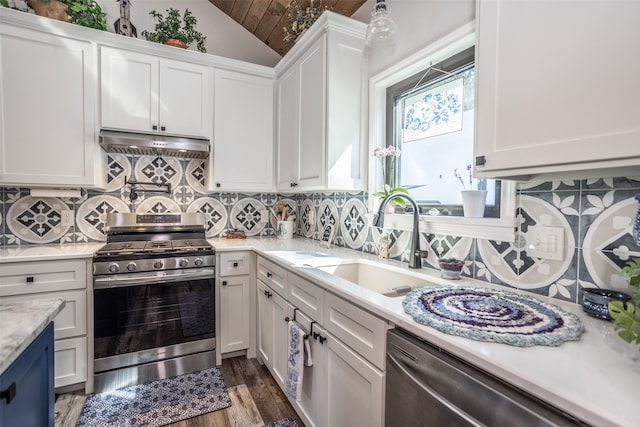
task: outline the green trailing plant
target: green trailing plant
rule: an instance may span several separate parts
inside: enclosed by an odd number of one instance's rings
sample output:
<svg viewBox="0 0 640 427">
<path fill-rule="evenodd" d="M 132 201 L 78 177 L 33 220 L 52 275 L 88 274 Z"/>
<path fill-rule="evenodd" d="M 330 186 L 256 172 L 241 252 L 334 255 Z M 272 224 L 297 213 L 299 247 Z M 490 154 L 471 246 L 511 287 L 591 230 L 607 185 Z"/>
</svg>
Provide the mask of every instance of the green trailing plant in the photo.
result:
<svg viewBox="0 0 640 427">
<path fill-rule="evenodd" d="M 93 0 L 60 0 L 68 6 L 67 13 L 71 21 L 79 25 L 104 31 L 107 29 L 106 24 L 106 13 L 104 13 L 99 4 Z"/>
<path fill-rule="evenodd" d="M 0 0 L 0 5 L 4 6 L 5 7 L 9 7 L 8 1 L 6 0 Z"/>
<path fill-rule="evenodd" d="M 633 290 L 632 298 L 631 302 L 625 302 L 616 301 L 608 303 L 608 310 L 610 315 L 614 321 L 615 330 L 622 339 L 630 343 L 640 344 L 640 258 L 634 258 L 628 262 L 624 268 L 620 272 L 621 276 L 629 278 L 629 283 Z"/>
<path fill-rule="evenodd" d="M 196 42 L 197 48 L 200 52 L 206 53 L 206 46 L 205 48 L 206 37 L 195 29 L 197 20 L 190 11 L 186 8 L 181 18 L 179 10 L 172 8 L 168 8 L 166 17 L 162 14 L 154 10 L 148 13 L 156 19 L 155 32 L 150 32 L 146 30 L 141 33 L 148 41 L 164 44 L 171 39 L 182 40 L 188 47 L 191 43 Z"/>
<path fill-rule="evenodd" d="M 106 14 L 95 0 L 59 0 L 51 4 L 52 9 L 45 12 L 45 16 L 56 19 L 65 20 L 82 26 L 105 31 L 106 29 Z M 42 14 L 42 5 L 49 5 L 50 0 L 26 0 L 26 4 L 38 14 Z"/>
</svg>

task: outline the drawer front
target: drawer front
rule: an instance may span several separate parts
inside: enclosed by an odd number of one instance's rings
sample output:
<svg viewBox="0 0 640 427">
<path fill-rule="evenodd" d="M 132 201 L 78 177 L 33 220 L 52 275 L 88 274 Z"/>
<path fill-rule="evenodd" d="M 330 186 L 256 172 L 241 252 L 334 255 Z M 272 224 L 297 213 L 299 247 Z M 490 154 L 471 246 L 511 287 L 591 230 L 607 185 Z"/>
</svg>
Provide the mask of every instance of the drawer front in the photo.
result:
<svg viewBox="0 0 640 427">
<path fill-rule="evenodd" d="M 82 260 L 73 260 L 71 261 L 53 261 L 9 263 L 2 263 L 0 269 L 0 295 L 5 296 L 77 289 L 86 289 L 86 262 Z"/>
<path fill-rule="evenodd" d="M 387 322 L 332 294 L 327 291 L 324 302 L 324 326 L 328 331 L 380 369 L 384 371 L 385 348 L 385 335 L 388 328 Z"/>
<path fill-rule="evenodd" d="M 257 268 L 257 277 L 264 283 L 281 296 L 287 299 L 287 273 L 285 269 L 261 257 L 258 257 Z"/>
<path fill-rule="evenodd" d="M 289 292 L 287 298 L 290 303 L 301 310 L 321 325 L 323 324 L 323 312 L 324 290 L 320 287 L 294 274 L 288 273 L 288 282 Z"/>
<path fill-rule="evenodd" d="M 226 252 L 220 254 L 220 260 L 218 267 L 220 277 L 240 275 L 246 275 L 250 273 L 251 263 L 250 252 L 242 251 L 244 252 Z"/>
<path fill-rule="evenodd" d="M 65 306 L 59 314 L 53 319 L 54 325 L 54 333 L 55 339 L 60 339 L 83 335 L 87 334 L 87 315 L 86 294 L 86 290 L 77 290 L 73 291 L 56 292 L 5 297 L 1 300 L 8 303 L 52 299 L 61 298 L 65 300 Z"/>
<path fill-rule="evenodd" d="M 87 381 L 87 341 L 86 337 L 73 338 L 60 340 L 56 340 L 54 344 L 55 376 L 55 387 L 60 387 Z"/>
</svg>

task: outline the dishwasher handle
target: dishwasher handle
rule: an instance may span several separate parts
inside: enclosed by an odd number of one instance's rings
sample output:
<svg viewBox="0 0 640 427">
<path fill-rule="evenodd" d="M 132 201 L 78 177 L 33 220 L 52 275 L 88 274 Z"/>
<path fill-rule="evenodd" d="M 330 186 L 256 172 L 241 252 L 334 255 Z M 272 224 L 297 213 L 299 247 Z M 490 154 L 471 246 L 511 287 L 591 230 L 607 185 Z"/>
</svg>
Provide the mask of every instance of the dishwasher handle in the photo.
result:
<svg viewBox="0 0 640 427">
<path fill-rule="evenodd" d="M 486 425 L 480 422 L 470 415 L 445 398 L 410 372 L 406 365 L 400 361 L 389 352 L 387 352 L 388 361 L 392 362 L 403 374 L 432 398 L 460 418 L 467 422 L 469 426 L 480 427 L 487 427 Z"/>
</svg>

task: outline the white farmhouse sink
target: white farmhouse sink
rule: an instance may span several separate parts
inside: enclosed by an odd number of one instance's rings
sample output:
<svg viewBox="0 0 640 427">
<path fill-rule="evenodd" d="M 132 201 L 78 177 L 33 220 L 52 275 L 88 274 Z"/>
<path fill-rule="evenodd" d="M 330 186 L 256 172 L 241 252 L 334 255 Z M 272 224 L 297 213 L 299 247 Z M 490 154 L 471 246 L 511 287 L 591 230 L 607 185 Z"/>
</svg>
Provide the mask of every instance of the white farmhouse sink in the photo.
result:
<svg viewBox="0 0 640 427">
<path fill-rule="evenodd" d="M 315 267 L 318 269 L 373 291 L 390 297 L 403 296 L 412 289 L 435 284 L 428 281 L 421 274 L 396 267 L 388 265 L 382 265 L 378 263 L 364 260 L 349 260 L 349 261 L 334 265 L 326 265 Z"/>
</svg>

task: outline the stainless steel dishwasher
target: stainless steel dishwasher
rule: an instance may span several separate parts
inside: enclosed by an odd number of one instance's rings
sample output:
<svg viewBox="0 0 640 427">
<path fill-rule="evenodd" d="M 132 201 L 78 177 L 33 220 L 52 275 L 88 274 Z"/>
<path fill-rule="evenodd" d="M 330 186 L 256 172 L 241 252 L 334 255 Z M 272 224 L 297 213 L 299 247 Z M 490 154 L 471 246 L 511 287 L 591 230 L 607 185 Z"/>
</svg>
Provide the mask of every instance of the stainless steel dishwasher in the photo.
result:
<svg viewBox="0 0 640 427">
<path fill-rule="evenodd" d="M 387 337 L 386 426 L 452 427 L 457 426 L 521 427 L 532 426 L 583 426 L 587 425 L 534 397 L 443 351 L 437 347 L 399 329 L 389 330 Z"/>
</svg>

